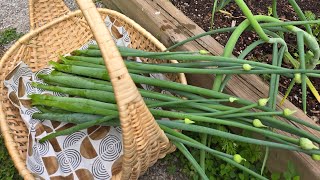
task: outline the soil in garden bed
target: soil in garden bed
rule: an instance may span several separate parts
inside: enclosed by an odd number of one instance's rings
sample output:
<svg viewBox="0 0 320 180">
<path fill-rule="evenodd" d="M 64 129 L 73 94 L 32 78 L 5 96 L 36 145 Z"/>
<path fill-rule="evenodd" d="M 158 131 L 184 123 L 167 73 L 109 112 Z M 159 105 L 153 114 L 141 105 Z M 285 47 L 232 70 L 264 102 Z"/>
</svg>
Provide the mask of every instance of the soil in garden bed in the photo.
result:
<svg viewBox="0 0 320 180">
<path fill-rule="evenodd" d="M 191 19 L 206 31 L 210 31 L 212 9 L 214 0 L 170 0 L 174 5 L 183 12 Z M 232 24 L 237 25 L 241 23 L 245 18 L 241 11 L 235 3 L 232 2 L 222 9 L 226 13 L 216 12 L 214 18 L 214 23 L 213 27 L 214 29 L 226 27 L 230 27 Z M 272 49 L 271 45 L 265 45 L 260 46 L 247 56 L 248 59 L 270 63 L 272 55 Z M 272 0 L 246 0 L 247 4 L 254 14 L 260 14 L 269 15 L 272 4 Z M 298 17 L 291 6 L 289 5 L 288 0 L 278 0 L 277 12 L 279 17 L 284 20 L 298 20 Z M 308 115 L 320 124 L 319 120 L 320 118 L 320 103 L 315 98 L 312 93 L 308 90 L 307 95 L 307 101 L 308 105 L 307 110 Z M 239 40 L 234 51 L 234 55 L 239 55 L 241 51 L 245 49 L 251 43 L 259 39 L 257 35 L 250 32 L 245 32 Z M 303 11 L 312 11 L 318 18 L 320 15 L 320 0 L 303 0 L 302 2 L 298 0 L 297 2 Z M 300 86 L 296 85 L 292 90 L 288 98 L 292 103 L 301 108 L 301 94 L 302 94 Z M 297 52 L 296 47 L 296 38 L 287 35 L 285 39 L 289 47 L 289 51 L 292 53 Z M 229 39 L 230 33 L 225 33 L 212 36 L 223 45 L 225 45 Z M 280 80 L 280 84 L 279 91 L 284 94 L 291 80 L 287 78 L 283 77 Z M 310 78 L 318 92 L 320 89 L 320 79 Z M 288 64 L 284 64 L 284 66 L 291 66 Z M 267 80 L 268 80 L 268 77 L 263 77 Z M 319 65 L 316 69 L 320 69 Z"/>
</svg>

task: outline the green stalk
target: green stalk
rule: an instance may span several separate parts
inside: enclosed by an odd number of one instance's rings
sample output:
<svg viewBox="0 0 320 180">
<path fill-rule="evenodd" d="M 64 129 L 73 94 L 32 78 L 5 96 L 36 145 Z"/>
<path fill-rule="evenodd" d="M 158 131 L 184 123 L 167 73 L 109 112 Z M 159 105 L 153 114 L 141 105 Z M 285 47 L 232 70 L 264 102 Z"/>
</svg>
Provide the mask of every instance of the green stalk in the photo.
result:
<svg viewBox="0 0 320 180">
<path fill-rule="evenodd" d="M 70 113 L 70 111 L 66 111 L 58 108 L 49 107 L 39 106 L 34 106 L 43 113 L 53 113 L 53 112 L 62 114 L 66 114 Z"/>
<path fill-rule="evenodd" d="M 253 49 L 262 44 L 265 43 L 263 40 L 259 40 L 249 45 L 238 57 L 240 59 L 244 59 Z M 219 91 L 222 92 L 225 87 L 230 79 L 231 79 L 231 75 L 227 75 L 223 81 Z M 276 37 L 281 38 L 278 35 L 272 32 L 265 29 L 263 30 L 266 31 L 267 34 L 270 34 L 274 36 L 272 37 Z M 274 68 L 279 68 L 276 66 L 274 66 Z M 282 67 L 280 66 L 279 66 L 280 68 Z M 284 45 L 283 47 L 285 48 Z"/>
<path fill-rule="evenodd" d="M 270 116 L 281 115 L 284 113 L 281 111 L 277 111 L 273 112 L 250 112 L 236 113 L 221 115 L 219 116 L 222 118 L 229 118 L 246 117 L 251 117 L 266 116 Z M 193 113 L 192 115 L 204 116 L 211 117 L 212 117 L 212 113 Z M 217 117 L 216 115 L 215 117 Z"/>
<path fill-rule="evenodd" d="M 92 100 L 77 98 L 60 97 L 44 95 L 31 95 L 32 100 L 34 104 L 55 107 L 75 112 L 82 112 L 90 114 L 107 115 L 116 115 L 119 113 L 113 110 L 117 110 L 116 105 L 112 105 L 110 104 Z M 179 113 L 168 111 L 150 109 L 150 112 L 155 116 L 161 117 L 176 118 L 187 118 L 191 119 L 195 121 L 220 124 L 232 126 L 241 128 L 256 132 L 270 134 L 270 132 L 265 131 L 262 129 L 260 129 L 238 123 L 228 121 L 214 118 L 209 118 L 198 116 Z M 285 138 L 284 136 L 273 134 L 280 138 Z M 291 140 L 290 139 L 285 140 Z"/>
<path fill-rule="evenodd" d="M 248 71 L 244 70 L 220 70 L 219 68 L 215 69 L 207 69 L 189 68 L 171 67 L 158 65 L 142 63 L 127 62 L 126 64 L 129 69 L 141 70 L 144 71 L 148 69 L 147 71 L 149 71 L 161 73 L 179 73 L 200 74 L 215 74 L 219 75 L 228 74 L 281 74 L 287 76 L 289 76 L 287 74 L 303 73 L 307 73 L 310 76 L 314 76 L 314 75 L 310 73 L 319 73 L 319 71 L 317 70 L 301 69 L 291 69 L 277 70 L 273 69 L 253 70 Z"/>
<path fill-rule="evenodd" d="M 291 5 L 296 13 L 297 13 L 300 20 L 305 21 L 307 20 L 304 14 L 297 3 L 296 2 L 295 0 L 289 0 L 290 5 Z M 311 35 L 312 35 L 312 30 L 309 24 L 305 24 L 304 26 L 305 26 L 307 32 Z"/>
<path fill-rule="evenodd" d="M 271 74 L 271 77 L 269 85 L 270 86 L 269 91 L 269 98 L 270 98 L 268 102 L 268 106 L 273 109 L 275 109 L 277 100 L 276 98 L 278 93 L 276 90 L 277 90 L 275 86 L 276 85 L 277 75 L 275 74 Z M 273 46 L 272 61 L 272 65 L 277 66 L 278 64 L 278 43 L 274 43 Z"/>
<path fill-rule="evenodd" d="M 102 81 L 106 83 L 104 84 L 102 84 L 94 81 L 96 79 L 92 79 L 93 81 L 87 79 L 86 78 L 72 75 L 54 71 L 53 71 L 50 75 L 40 74 L 37 76 L 45 81 L 45 82 L 50 83 L 56 83 L 68 86 L 68 87 L 81 88 L 86 89 L 88 86 L 88 89 L 103 90 L 111 92 L 113 90 L 111 86 L 107 86 L 109 82 L 105 81 Z"/>
<path fill-rule="evenodd" d="M 258 106 L 258 104 L 256 103 L 254 103 L 243 107 L 234 109 L 221 112 L 216 112 L 210 113 L 200 114 L 203 115 L 212 116 L 217 117 L 225 115 L 235 114 L 233 113 L 241 112 L 245 110 L 251 109 Z"/>
<path fill-rule="evenodd" d="M 192 147 L 202 149 L 212 154 L 222 156 L 228 158 L 233 158 L 233 156 L 210 148 L 202 144 L 188 136 L 176 131 L 176 130 L 169 128 L 168 127 L 161 124 L 159 124 L 160 128 L 165 132 L 169 139 L 173 138 L 172 139 L 181 141 L 182 143 Z M 176 139 L 177 138 L 179 139 Z"/>
<path fill-rule="evenodd" d="M 204 172 L 205 172 L 205 168 L 206 166 L 205 162 L 206 158 L 206 151 L 202 149 L 200 149 L 200 165 Z M 204 133 L 200 133 L 200 137 L 201 145 L 202 143 L 205 147 L 207 144 L 208 134 Z"/>
<path fill-rule="evenodd" d="M 286 68 L 277 67 L 271 66 L 273 65 L 263 63 L 234 58 L 230 58 L 218 56 L 196 55 L 167 55 L 163 56 L 153 56 L 150 58 L 156 58 L 160 60 L 168 60 L 173 59 L 181 61 L 210 61 L 208 62 L 197 62 L 187 63 L 169 64 L 165 64 L 162 66 L 181 67 L 202 67 L 209 66 L 207 67 L 218 65 L 215 63 L 223 63 L 224 65 L 228 65 L 224 63 L 230 63 L 238 65 L 249 64 L 256 67 L 262 67 L 270 69 L 274 69 L 285 70 Z M 104 64 L 104 62 L 102 58 L 92 57 L 72 56 L 68 56 L 67 59 L 79 61 L 83 61 L 98 64 Z M 133 63 L 138 64 L 138 63 L 134 62 L 131 62 L 125 61 L 125 63 Z M 136 54 L 132 54 L 132 56 L 138 56 L 138 53 L 134 53 Z M 138 57 L 144 57 L 143 53 Z M 147 64 L 145 63 L 139 63 L 139 64 Z M 156 54 L 158 53 L 153 53 Z"/>
<path fill-rule="evenodd" d="M 104 91 L 113 92 L 112 86 L 104 85 L 103 85 L 99 83 L 95 83 L 93 79 L 84 78 L 63 73 L 59 73 L 55 72 L 54 75 L 40 75 L 39 77 L 43 79 L 48 83 L 57 82 L 71 85 L 72 87 L 79 88 L 83 88 L 96 90 L 100 90 Z M 138 89 L 142 96 L 148 98 L 164 101 L 174 101 L 181 100 L 181 99 L 174 96 L 166 95 L 165 95 L 161 93 L 154 92 L 141 89 Z M 215 112 L 215 110 L 211 108 L 206 107 L 201 104 L 195 103 L 188 103 L 187 105 L 192 108 L 200 109 L 206 111 L 211 112 Z M 66 90 L 61 90 L 61 86 L 60 88 L 55 87 L 57 88 L 50 89 L 59 92 L 66 92 L 68 91 Z M 44 89 L 47 87 L 42 86 L 41 85 Z M 73 95 L 76 92 L 72 92 Z M 80 92 L 76 94 L 81 94 L 81 92 Z M 103 102 L 103 98 L 98 100 L 102 100 Z M 92 96 L 96 96 L 94 95 L 89 95 Z M 71 93 L 69 90 L 68 92 Z M 148 101 L 145 102 L 148 103 Z"/>
<path fill-rule="evenodd" d="M 207 146 L 200 146 L 203 144 L 199 144 L 195 145 L 188 141 L 182 139 L 176 136 L 170 134 L 166 134 L 169 139 L 175 141 L 182 143 L 195 148 L 202 149 L 206 150 L 208 152 L 214 156 L 234 166 L 255 177 L 259 179 L 267 180 L 268 179 L 264 177 L 245 167 L 238 163 L 237 163 L 231 159 L 233 157 L 225 157 L 221 155 L 218 155 L 215 151 L 211 149 L 206 147 Z M 161 126 L 164 127 L 166 126 Z"/>
<path fill-rule="evenodd" d="M 307 125 L 309 124 L 303 121 L 301 121 L 301 124 L 303 124 L 303 123 Z M 213 94 L 211 93 L 206 94 L 209 95 L 209 96 Z M 184 89 L 185 89 L 184 85 L 183 88 Z M 163 81 L 166 82 L 167 84 L 167 81 Z M 298 120 L 293 119 L 296 121 Z M 209 92 L 211 92 L 210 89 Z M 226 96 L 229 97 L 231 96 Z M 189 89 L 188 87 L 187 89 Z M 212 104 L 211 106 L 213 106 Z M 153 80 L 154 82 L 154 79 Z M 179 83 L 179 85 L 180 85 L 180 84 Z M 191 87 L 192 87 L 192 86 L 191 85 Z M 201 89 L 201 88 L 200 87 L 200 89 Z M 216 105 L 216 107 L 217 107 L 217 106 Z M 285 125 L 286 125 L 286 124 L 285 123 Z M 311 127 L 312 127 L 312 126 L 311 125 Z"/>
<path fill-rule="evenodd" d="M 232 1 L 230 0 L 221 0 L 218 7 L 217 11 L 221 10 L 222 9 Z"/>
<path fill-rule="evenodd" d="M 137 83 L 143 83 L 156 86 L 164 87 L 172 89 L 184 91 L 192 93 L 199 94 L 213 98 L 219 98 L 224 99 L 229 98 L 232 96 L 206 89 L 188 85 L 183 85 L 178 83 L 165 81 L 157 79 L 152 79 L 137 75 L 133 74 L 131 74 L 132 79 Z M 319 130 L 320 128 L 304 121 L 294 118 L 290 116 L 284 116 L 283 114 L 283 118 L 284 117 L 291 120 L 292 121 L 302 124 L 311 128 Z M 249 105 L 253 103 L 239 98 L 238 98 L 237 102 L 244 105 Z M 266 107 L 262 107 L 260 106 L 256 108 L 266 111 L 274 111 L 271 109 Z M 287 128 L 288 124 L 287 123 L 283 123 L 275 121 L 272 122 L 276 124 L 281 123 L 281 126 L 285 127 L 286 126 Z M 306 135 L 309 133 L 299 130 L 301 129 L 295 129 Z M 313 136 L 313 137 L 311 138 L 315 139 L 320 142 L 320 140 L 319 140 Z M 289 126 L 290 129 L 293 126 Z M 312 135 L 309 134 L 308 136 L 312 136 Z"/>
<path fill-rule="evenodd" d="M 90 107 L 91 106 L 102 106 L 106 108 L 107 109 L 116 111 L 117 109 L 117 108 L 116 104 L 109 103 L 105 102 L 102 102 L 94 100 L 81 98 L 73 97 L 64 97 L 47 95 L 33 94 L 29 97 L 34 101 L 31 103 L 35 103 L 35 104 L 43 102 L 47 100 L 51 101 L 55 101 L 63 103 L 78 103 L 82 105 L 82 104 Z M 57 108 L 59 108 L 58 106 Z"/>
<path fill-rule="evenodd" d="M 272 13 L 273 17 L 278 19 L 277 8 L 277 0 L 272 0 Z"/>
<path fill-rule="evenodd" d="M 87 121 L 92 122 L 92 118 L 97 117 L 94 115 L 87 115 L 85 114 L 84 117 L 81 115 L 83 114 L 74 113 L 68 114 L 64 114 L 62 115 L 58 113 L 43 113 L 39 114 L 37 113 L 33 115 L 34 118 L 43 119 L 56 120 L 66 122 L 75 123 L 77 124 L 82 123 L 86 123 Z M 282 135 L 276 134 L 270 131 L 268 131 L 262 130 L 266 132 L 264 134 L 282 139 L 295 144 L 299 143 L 299 140 L 289 137 Z M 100 124 L 102 125 L 119 125 L 119 121 L 114 121 L 116 122 L 109 122 Z M 161 122 L 157 121 L 157 122 L 161 124 Z M 88 117 L 88 119 L 86 118 L 83 118 L 86 117 Z M 63 103 L 60 104 L 63 105 Z"/>
<path fill-rule="evenodd" d="M 190 56 L 186 55 L 188 56 L 160 56 L 156 58 L 165 60 L 172 59 L 176 59 L 182 61 L 202 61 L 202 62 L 180 63 L 164 63 L 160 65 L 163 66 L 190 68 L 195 68 L 217 66 L 223 66 L 221 67 L 228 66 L 243 66 L 243 64 L 249 64 L 256 67 L 268 69 L 284 70 L 287 68 L 278 67 L 263 63 L 258 62 L 254 62 L 246 60 L 242 60 L 234 58 L 227 58 L 216 56 L 210 56 L 196 55 Z M 88 62 L 98 64 L 103 63 L 103 59 L 101 58 L 92 57 L 72 56 L 68 56 L 70 57 L 65 57 L 71 60 L 78 61 Z M 153 65 L 155 64 L 139 63 L 131 61 L 125 61 L 126 64 L 142 64 Z M 133 55 L 137 57 L 137 54 Z M 203 62 L 203 61 L 207 61 L 208 62 Z"/>
<path fill-rule="evenodd" d="M 103 108 L 100 108 L 95 106 L 94 107 L 95 103 L 82 104 L 75 102 L 69 101 L 71 102 L 66 101 L 52 100 L 39 100 L 34 97 L 32 97 L 33 104 L 38 105 L 48 106 L 58 108 L 69 111 L 78 113 L 82 113 L 91 114 L 108 116 L 109 115 L 117 115 L 118 113 L 119 112 L 115 111 L 117 109 L 111 110 L 110 110 L 104 107 L 110 107 L 110 105 L 103 106 Z M 105 103 L 101 104 L 101 102 L 97 102 L 97 105 L 105 105 L 103 104 Z"/>
<path fill-rule="evenodd" d="M 91 121 L 102 118 L 104 117 L 100 115 L 87 114 L 81 113 L 61 113 L 51 112 L 47 112 L 45 113 L 34 113 L 32 116 L 33 118 L 38 119 L 46 119 L 54 121 L 58 121 L 71 123 L 76 124 L 83 123 L 89 121 Z"/>
<path fill-rule="evenodd" d="M 170 128 L 178 129 L 182 130 L 187 131 L 202 133 L 206 133 L 215 136 L 233 140 L 241 142 L 265 146 L 276 148 L 285 149 L 293 151 L 302 152 L 308 154 L 314 154 L 312 153 L 319 154 L 320 150 L 304 150 L 298 147 L 272 142 L 245 137 L 214 129 L 206 127 L 195 125 L 186 124 L 173 122 L 174 121 L 158 121 L 159 124 L 166 126 Z"/>
<path fill-rule="evenodd" d="M 284 53 L 286 49 L 285 47 L 281 47 L 279 54 L 278 61 L 278 62 L 277 66 L 281 67 L 284 55 Z M 276 93 L 275 93 L 273 98 L 276 100 L 277 98 L 277 94 L 278 96 L 279 89 L 280 75 L 277 75 L 276 77 L 275 92 L 278 92 Z M 275 109 L 275 104 L 274 107 L 273 109 Z"/>
<path fill-rule="evenodd" d="M 223 79 L 223 75 L 217 75 L 214 80 L 213 86 L 213 90 L 218 91 L 219 91 L 219 89 Z M 214 22 L 214 15 L 217 3 L 217 0 L 214 1 L 214 6 L 212 11 L 212 15 L 211 24 L 210 30 L 212 30 Z M 200 159 L 203 164 L 204 167 L 205 156 L 204 152 L 200 151 Z M 204 140 L 203 138 L 203 142 L 206 143 L 207 139 L 207 137 L 206 135 Z"/>
<path fill-rule="evenodd" d="M 93 126 L 98 125 L 105 122 L 109 121 L 115 118 L 117 118 L 117 116 L 105 116 L 107 117 L 100 118 L 96 120 L 92 121 L 90 121 L 80 124 L 74 126 L 70 128 L 53 133 L 50 134 L 46 136 L 39 140 L 40 143 L 42 143 L 48 140 L 59 136 L 72 134 L 73 133 L 87 128 Z"/>
<path fill-rule="evenodd" d="M 85 123 L 99 119 L 103 118 L 103 116 L 90 114 L 76 113 L 66 113 L 62 114 L 60 113 L 52 112 L 50 113 L 34 113 L 32 116 L 33 118 L 38 119 L 48 120 L 61 122 L 65 122 L 75 124 L 80 124 Z M 107 121 L 99 124 L 99 125 L 106 126 L 120 126 L 119 120 L 115 119 L 113 120 Z"/>
<path fill-rule="evenodd" d="M 298 33 L 297 31 L 297 40 L 298 48 L 300 63 L 300 67 L 302 70 L 306 68 L 305 55 L 304 49 L 304 45 L 303 32 L 299 31 Z M 307 90 L 306 83 L 306 74 L 302 73 L 301 75 L 302 95 L 302 104 L 303 110 L 306 115 L 307 111 L 306 108 L 307 106 L 307 93 L 306 88 Z M 293 2 L 295 2 L 294 0 Z"/>
<path fill-rule="evenodd" d="M 213 30 L 214 21 L 214 17 L 216 10 L 218 0 L 214 0 L 214 4 L 212 10 L 212 14 L 210 15 L 212 15 L 211 19 L 210 30 Z M 201 166 L 201 161 L 200 164 Z"/>
<path fill-rule="evenodd" d="M 205 36 L 212 35 L 220 33 L 231 32 L 235 30 L 238 26 L 234 27 L 224 28 L 217 29 L 199 34 L 188 38 L 184 40 L 173 45 L 166 49 L 166 51 L 170 51 L 189 42 L 200 38 Z M 297 25 L 312 24 L 316 24 L 320 22 L 320 20 L 314 20 L 310 21 L 296 21 L 278 22 L 273 22 L 263 23 L 259 25 L 264 28 L 273 27 L 280 27 L 292 25 L 297 26 Z"/>
<path fill-rule="evenodd" d="M 176 105 L 188 103 L 193 102 L 207 102 L 205 103 L 214 102 L 230 102 L 230 100 L 228 99 L 207 99 L 203 100 L 201 99 L 199 100 L 178 100 L 169 102 L 165 102 L 155 103 L 148 106 L 149 108 L 158 107 L 166 107 L 168 105 Z"/>
<path fill-rule="evenodd" d="M 116 101 L 114 97 L 114 93 L 105 91 L 98 90 L 84 89 L 69 88 L 56 86 L 50 86 L 33 82 L 31 86 L 39 88 L 46 90 L 63 93 L 69 94 L 70 95 L 82 97 L 99 101 L 106 102 L 116 103 Z M 185 106 L 189 107 L 193 107 L 195 106 L 190 106 L 185 103 L 196 102 L 228 102 L 229 100 L 218 99 L 214 100 L 206 99 L 208 100 L 197 100 L 193 101 L 187 100 L 176 100 L 169 102 L 165 102 L 154 100 L 145 99 L 144 101 L 145 101 L 149 108 L 156 107 L 163 107 L 171 105 L 177 105 L 174 107 L 181 107 L 181 105 L 185 104 Z"/>
<path fill-rule="evenodd" d="M 246 47 L 246 49 L 242 51 L 240 55 L 237 57 L 240 59 L 245 59 L 246 56 L 254 49 L 258 46 L 264 43 L 266 43 L 262 40 L 258 40 L 254 42 L 253 43 Z"/>
<path fill-rule="evenodd" d="M 266 129 L 257 128 L 240 123 L 236 122 L 231 122 L 227 120 L 218 119 L 216 118 L 212 118 L 194 115 L 182 113 L 178 113 L 169 111 L 155 110 L 151 109 L 152 114 L 160 117 L 164 117 L 182 119 L 187 118 L 193 121 L 198 122 L 210 123 L 224 125 L 235 127 L 255 132 L 262 134 L 266 134 L 274 136 L 282 139 L 292 143 L 298 143 L 298 140 L 293 138 L 289 137 L 279 134 L 274 133 L 270 131 L 264 130 Z"/>
<path fill-rule="evenodd" d="M 304 32 L 304 38 L 306 39 L 306 43 L 309 48 L 310 48 L 314 55 L 314 56 L 311 60 L 310 64 L 308 65 L 308 69 L 314 69 L 319 59 L 320 55 L 320 50 L 319 45 L 315 37 L 314 37 L 307 33 L 303 31 Z M 239 37 L 245 29 L 249 26 L 251 21 L 249 19 L 242 22 L 233 33 L 231 37 L 230 37 L 225 49 L 228 52 L 224 52 L 224 55 L 231 55 L 234 47 Z M 257 15 L 256 17 L 255 15 L 253 21 L 256 21 L 281 22 L 281 21 L 275 18 L 269 16 L 265 16 Z M 286 46 L 286 43 L 280 38 L 269 38 L 267 42 L 272 43 L 277 42 L 285 46 Z M 284 27 L 293 32 L 295 32 L 302 31 L 301 29 L 291 25 L 287 26 Z M 259 29 L 261 28 L 262 32 L 261 37 L 264 33 L 261 27 L 255 27 Z M 238 0 L 236 1 L 240 1 L 244 2 L 242 0 Z M 265 41 L 267 39 L 261 38 Z"/>
<path fill-rule="evenodd" d="M 280 105 L 282 105 L 290 93 L 292 89 L 295 84 L 295 82 L 293 79 L 290 83 L 284 96 L 280 103 Z"/>
<path fill-rule="evenodd" d="M 220 62 L 212 61 L 210 62 L 199 62 L 183 63 L 162 63 L 161 66 L 167 66 L 176 67 L 193 68 L 207 67 L 216 66 L 224 67 L 235 66 L 241 66 L 244 64 L 239 62 L 235 63 L 225 62 Z"/>
<path fill-rule="evenodd" d="M 189 161 L 195 168 L 197 172 L 198 172 L 202 179 L 206 180 L 210 180 L 209 179 L 206 175 L 204 171 L 196 161 L 194 158 L 183 144 L 175 141 L 172 141 L 172 142 L 182 153 Z"/>
<path fill-rule="evenodd" d="M 263 161 L 262 168 L 261 166 L 260 174 L 262 175 L 265 168 L 266 164 L 269 154 L 269 147 L 264 148 L 266 149 L 265 154 Z"/>
<path fill-rule="evenodd" d="M 102 55 L 99 49 L 95 49 L 91 48 L 93 49 L 79 50 L 74 50 L 71 54 L 74 56 L 80 56 L 97 57 L 102 57 Z M 127 57 L 127 56 L 131 56 L 132 53 L 140 53 L 145 55 L 146 57 L 154 55 L 154 52 L 148 52 L 131 48 L 124 47 L 120 46 L 118 48 L 121 53 L 121 55 Z M 189 55 L 195 54 L 199 54 L 199 50 L 198 52 L 186 51 L 180 51 L 176 52 L 157 52 L 156 56 L 174 55 L 178 55 L 191 54 Z"/>
<path fill-rule="evenodd" d="M 256 19 L 255 20 L 254 16 L 251 11 L 248 7 L 243 0 L 235 0 L 236 4 L 239 6 L 243 13 L 247 18 L 249 21 L 251 25 L 255 30 L 260 37 L 260 38 L 266 42 L 270 42 L 269 41 L 270 38 L 266 35 Z"/>
<path fill-rule="evenodd" d="M 79 61 L 71 61 L 66 58 L 67 57 L 60 56 L 60 60 L 62 60 L 64 64 L 71 65 L 76 65 L 88 67 L 99 68 L 105 68 L 105 65 L 102 65 L 89 62 Z"/>
<path fill-rule="evenodd" d="M 206 89 L 188 85 L 181 85 L 183 84 L 168 81 L 151 78 L 149 78 L 142 76 L 134 74 L 131 74 L 131 77 L 136 83 L 147 84 L 160 87 L 177 90 L 193 93 L 214 98 L 226 99 L 232 97 L 232 96 L 214 91 L 213 91 Z M 57 69 L 70 73 L 72 73 L 100 79 L 108 80 L 109 78 L 106 72 L 99 69 L 92 71 L 91 68 L 71 66 L 66 67 L 62 68 L 63 67 L 56 66 Z M 290 117 L 285 117 L 291 120 L 315 129 L 320 129 L 320 128 L 301 120 L 293 118 L 289 116 Z M 297 128 L 295 130 L 297 131 L 313 138 L 313 140 L 316 139 L 315 141 L 320 141 L 316 138 L 310 134 Z M 244 100 L 239 98 L 237 101 L 238 103 L 246 105 L 252 104 L 252 102 Z M 279 123 L 283 126 L 290 126 L 288 127 L 293 128 L 295 127 L 289 125 L 286 123 L 276 122 L 275 120 L 275 124 Z M 259 107 L 261 106 L 257 107 L 262 110 L 269 111 L 270 111 L 270 109 L 266 107 Z M 65 66 L 67 65 L 63 65 L 61 66 Z"/>
<path fill-rule="evenodd" d="M 33 82 L 32 85 L 33 87 L 40 88 L 46 90 L 57 92 L 64 93 L 75 96 L 78 96 L 90 99 L 106 102 L 110 102 L 115 103 L 116 101 L 113 93 L 105 91 L 98 90 L 80 89 L 71 88 L 55 86 L 50 86 Z"/>
</svg>

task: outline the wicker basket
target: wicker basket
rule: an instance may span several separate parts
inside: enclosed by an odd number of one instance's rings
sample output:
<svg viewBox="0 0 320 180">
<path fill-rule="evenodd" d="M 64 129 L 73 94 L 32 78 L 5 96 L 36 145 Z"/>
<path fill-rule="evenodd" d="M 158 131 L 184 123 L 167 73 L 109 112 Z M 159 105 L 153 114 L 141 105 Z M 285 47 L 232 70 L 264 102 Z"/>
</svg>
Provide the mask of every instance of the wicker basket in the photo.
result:
<svg viewBox="0 0 320 180">
<path fill-rule="evenodd" d="M 133 21 L 120 13 L 111 10 L 103 9 L 96 9 L 91 0 L 77 0 L 81 10 L 70 12 L 62 0 L 30 0 L 29 4 L 30 16 L 30 32 L 18 40 L 6 53 L 2 58 L 0 62 L 0 121 L 1 129 L 5 142 L 6 146 L 13 161 L 21 176 L 27 179 L 34 179 L 34 177 L 26 167 L 25 161 L 26 157 L 28 138 L 28 130 L 24 123 L 20 117 L 18 109 L 11 104 L 7 97 L 7 91 L 3 83 L 5 77 L 17 64 L 21 60 L 28 64 L 31 69 L 35 71 L 47 66 L 49 60 L 57 60 L 59 54 L 65 54 L 79 48 L 94 36 L 102 50 L 111 79 L 115 94 L 119 111 L 122 131 L 124 152 L 122 160 L 122 167 L 118 172 L 113 174 L 113 179 L 136 179 L 142 174 L 160 158 L 162 158 L 168 153 L 175 150 L 155 121 L 142 99 L 134 83 L 130 77 L 126 68 L 109 32 L 101 20 L 107 16 L 116 19 L 120 26 L 124 26 L 130 35 L 131 41 L 131 47 L 151 51 L 162 51 L 166 49 L 160 42 L 144 29 Z M 185 74 L 171 74 L 167 76 L 170 80 L 186 84 Z M 141 59 L 144 61 L 149 61 L 149 59 Z M 171 61 L 173 64 L 177 61 Z"/>
</svg>

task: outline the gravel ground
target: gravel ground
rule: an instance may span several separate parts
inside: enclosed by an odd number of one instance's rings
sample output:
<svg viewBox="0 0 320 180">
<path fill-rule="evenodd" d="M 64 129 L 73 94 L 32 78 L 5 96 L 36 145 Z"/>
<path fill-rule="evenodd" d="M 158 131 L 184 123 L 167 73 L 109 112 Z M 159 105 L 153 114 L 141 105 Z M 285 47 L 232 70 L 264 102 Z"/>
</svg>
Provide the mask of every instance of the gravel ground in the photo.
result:
<svg viewBox="0 0 320 180">
<path fill-rule="evenodd" d="M 28 0 L 0 0 L 0 31 L 1 31 L 7 28 L 17 28 L 17 31 L 25 33 L 28 32 L 29 28 L 29 24 L 28 5 Z"/>
<path fill-rule="evenodd" d="M 28 0 L 0 0 L 0 32 L 8 28 L 16 28 L 17 32 L 24 33 L 28 33 L 29 29 L 29 19 L 28 4 Z M 183 180 L 187 179 L 180 170 L 178 167 L 176 173 L 168 173 L 167 168 L 170 164 L 174 163 L 175 164 L 179 164 L 178 159 L 174 158 L 169 160 L 159 160 L 153 167 L 149 168 L 147 172 L 141 177 L 138 179 L 145 180 Z M 75 1 L 76 0 L 65 0 L 66 5 L 73 11 L 79 9 Z M 6 49 L 10 47 L 13 42 L 4 46 L 0 46 L 0 58 Z M 96 2 L 96 7 L 104 7 L 104 5 L 100 2 Z"/>
<path fill-rule="evenodd" d="M 29 23 L 28 0 L 0 0 L 0 31 L 1 31 L 8 28 L 16 28 L 18 32 L 27 33 L 29 30 Z M 77 5 L 75 1 L 76 0 L 65 0 L 65 2 L 71 11 L 78 9 Z M 100 2 L 96 2 L 97 7 L 103 7 L 103 4 Z"/>
</svg>

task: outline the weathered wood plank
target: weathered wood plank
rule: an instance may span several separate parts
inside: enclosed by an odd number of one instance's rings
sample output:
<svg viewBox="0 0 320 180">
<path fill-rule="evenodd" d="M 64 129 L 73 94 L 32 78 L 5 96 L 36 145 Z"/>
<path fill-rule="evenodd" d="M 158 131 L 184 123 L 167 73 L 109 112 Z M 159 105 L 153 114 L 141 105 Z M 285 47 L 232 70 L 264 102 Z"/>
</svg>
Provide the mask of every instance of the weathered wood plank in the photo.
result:
<svg viewBox="0 0 320 180">
<path fill-rule="evenodd" d="M 167 0 L 102 0 L 112 6 L 123 13 L 135 21 L 150 32 L 166 46 L 169 47 L 174 43 L 204 32 L 203 30 L 176 8 Z M 272 150 L 268 162 L 268 168 L 272 171 L 284 171 L 287 165 L 287 161 L 290 160 L 297 165 L 297 170 L 303 179 L 320 179 L 320 163 L 314 161 L 308 156 L 295 152 L 290 152 L 279 150 Z M 240 75 L 232 78 L 226 88 L 226 92 L 252 101 L 256 101 L 260 98 L 268 97 L 268 85 L 257 76 L 253 75 Z M 179 47 L 178 50 L 184 50 L 193 51 L 201 49 L 205 49 L 215 55 L 221 55 L 223 51 L 223 46 L 217 42 L 214 38 L 207 36 Z M 187 75 L 189 85 L 190 84 L 208 88 L 212 88 L 213 76 L 211 75 Z M 277 108 L 288 108 L 292 110 L 297 110 L 296 116 L 310 123 L 316 124 L 298 108 L 294 106 L 291 102 L 286 101 L 283 106 Z M 310 132 L 320 138 L 320 133 L 295 123 L 292 124 Z M 279 102 L 282 96 L 278 96 L 278 100 Z"/>
</svg>

